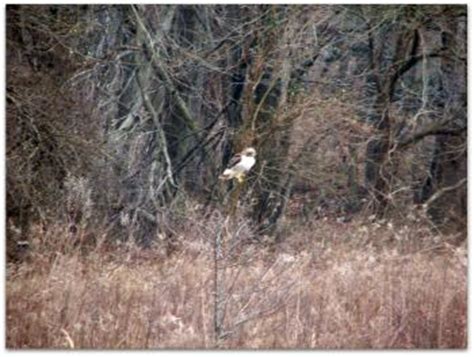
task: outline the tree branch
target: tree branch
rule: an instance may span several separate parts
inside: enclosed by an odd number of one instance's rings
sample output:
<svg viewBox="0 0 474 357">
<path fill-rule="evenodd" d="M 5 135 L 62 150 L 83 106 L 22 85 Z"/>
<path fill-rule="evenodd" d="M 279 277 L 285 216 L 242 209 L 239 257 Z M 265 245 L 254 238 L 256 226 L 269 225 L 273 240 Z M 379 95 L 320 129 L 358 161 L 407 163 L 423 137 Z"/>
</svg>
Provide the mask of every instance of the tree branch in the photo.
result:
<svg viewBox="0 0 474 357">
<path fill-rule="evenodd" d="M 419 141 L 428 136 L 437 135 L 446 135 L 457 136 L 466 131 L 467 127 L 466 126 L 457 128 L 449 128 L 443 127 L 443 123 L 435 125 L 429 126 L 423 130 L 419 132 L 414 134 L 414 135 L 403 140 L 398 141 L 397 146 L 400 148 L 404 148 Z"/>
<path fill-rule="evenodd" d="M 423 208 L 426 210 L 434 201 L 438 199 L 444 194 L 448 192 L 453 191 L 459 188 L 467 182 L 467 178 L 464 178 L 455 184 L 451 186 L 444 187 L 440 189 L 434 194 L 423 204 Z"/>
<path fill-rule="evenodd" d="M 407 59 L 400 63 L 394 65 L 392 78 L 390 82 L 394 85 L 399 78 L 409 70 L 417 64 L 417 63 L 425 58 L 433 58 L 440 57 L 443 55 L 441 50 L 424 54 L 412 55 Z"/>
<path fill-rule="evenodd" d="M 175 101 L 178 109 L 182 116 L 182 118 L 186 124 L 193 132 L 197 132 L 196 128 L 195 121 L 192 117 L 188 108 L 184 100 L 180 95 L 178 90 L 170 77 L 159 61 L 157 52 L 155 49 L 155 42 L 152 37 L 150 33 L 147 29 L 140 16 L 134 6 L 131 7 L 136 17 L 138 24 L 145 34 L 147 39 L 146 48 L 145 54 L 152 65 L 153 68 L 157 73 L 161 80 L 162 79 Z M 151 56 L 149 56 L 149 52 L 151 52 Z"/>
<path fill-rule="evenodd" d="M 166 136 L 163 129 L 159 119 L 158 114 L 152 104 L 147 93 L 146 93 L 139 80 L 137 75 L 136 80 L 139 88 L 145 105 L 152 117 L 153 122 L 158 134 L 158 143 L 162 142 L 161 143 L 162 151 L 165 158 L 166 164 L 166 168 L 167 176 L 171 184 L 176 188 L 176 184 L 173 177 L 171 160 L 168 151 L 168 146 Z"/>
</svg>

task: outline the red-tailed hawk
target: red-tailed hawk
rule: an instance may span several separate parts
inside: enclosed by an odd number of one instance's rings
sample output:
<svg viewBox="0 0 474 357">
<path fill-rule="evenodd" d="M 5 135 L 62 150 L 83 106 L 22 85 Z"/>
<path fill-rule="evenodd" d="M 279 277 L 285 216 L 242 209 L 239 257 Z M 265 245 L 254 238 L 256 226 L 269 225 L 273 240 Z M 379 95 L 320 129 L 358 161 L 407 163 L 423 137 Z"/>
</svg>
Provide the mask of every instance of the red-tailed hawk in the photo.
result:
<svg viewBox="0 0 474 357">
<path fill-rule="evenodd" d="M 236 177 L 240 184 L 243 180 L 246 174 L 254 165 L 256 161 L 256 150 L 253 148 L 246 148 L 240 153 L 235 155 L 231 160 L 228 167 L 219 177 L 219 179 L 224 180 L 230 180 Z"/>
</svg>

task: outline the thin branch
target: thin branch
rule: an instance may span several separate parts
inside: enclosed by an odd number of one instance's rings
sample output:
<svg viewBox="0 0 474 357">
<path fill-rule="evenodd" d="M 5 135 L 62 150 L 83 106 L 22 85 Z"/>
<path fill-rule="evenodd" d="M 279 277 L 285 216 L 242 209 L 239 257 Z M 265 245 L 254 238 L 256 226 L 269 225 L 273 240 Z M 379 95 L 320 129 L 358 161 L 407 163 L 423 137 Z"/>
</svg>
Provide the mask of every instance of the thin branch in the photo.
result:
<svg viewBox="0 0 474 357">
<path fill-rule="evenodd" d="M 438 199 L 443 195 L 448 192 L 453 191 L 459 188 L 467 182 L 467 178 L 464 178 L 460 180 L 460 181 L 453 185 L 441 188 L 434 194 L 423 204 L 423 208 L 426 210 L 434 201 Z"/>
<path fill-rule="evenodd" d="M 136 81 L 140 90 L 141 95 L 143 99 L 145 105 L 147 109 L 150 113 L 152 117 L 153 122 L 158 134 L 159 138 L 158 138 L 161 143 L 161 150 L 165 158 L 166 164 L 166 168 L 167 176 L 172 186 L 177 187 L 173 177 L 171 160 L 168 151 L 168 146 L 166 136 L 159 119 L 158 114 L 152 104 L 148 95 L 143 88 L 137 75 L 136 77 Z"/>
</svg>

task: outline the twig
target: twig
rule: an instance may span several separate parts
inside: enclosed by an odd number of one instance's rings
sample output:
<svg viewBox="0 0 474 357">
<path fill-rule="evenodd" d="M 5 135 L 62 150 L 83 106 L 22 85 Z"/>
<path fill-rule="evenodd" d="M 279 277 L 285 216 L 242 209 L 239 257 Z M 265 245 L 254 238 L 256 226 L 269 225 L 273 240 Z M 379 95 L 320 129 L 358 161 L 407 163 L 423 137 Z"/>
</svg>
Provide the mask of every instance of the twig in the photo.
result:
<svg viewBox="0 0 474 357">
<path fill-rule="evenodd" d="M 63 328 L 61 328 L 61 331 L 64 335 L 68 344 L 69 348 L 74 349 L 75 347 L 74 342 L 67 331 Z"/>
</svg>

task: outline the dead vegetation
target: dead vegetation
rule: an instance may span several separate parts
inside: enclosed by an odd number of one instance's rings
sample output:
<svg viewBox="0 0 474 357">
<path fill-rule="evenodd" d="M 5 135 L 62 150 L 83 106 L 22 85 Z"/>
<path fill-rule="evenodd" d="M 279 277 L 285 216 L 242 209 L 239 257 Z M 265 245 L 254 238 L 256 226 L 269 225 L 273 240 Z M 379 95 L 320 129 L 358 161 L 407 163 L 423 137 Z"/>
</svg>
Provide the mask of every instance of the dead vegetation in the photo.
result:
<svg viewBox="0 0 474 357">
<path fill-rule="evenodd" d="M 11 263 L 7 268 L 7 348 L 222 348 L 467 348 L 467 255 L 466 248 L 454 244 L 456 236 L 437 236 L 413 222 L 413 227 L 395 226 L 390 222 L 365 222 L 361 220 L 343 223 L 326 220 L 295 227 L 285 243 L 268 245 L 263 242 L 252 241 L 251 231 L 242 228 L 243 222 L 229 226 L 229 237 L 240 229 L 239 241 L 226 245 L 221 292 L 224 301 L 221 335 L 218 339 L 215 334 L 215 271 L 212 235 L 221 229 L 213 217 L 206 221 L 201 217 L 201 225 L 191 220 L 183 229 L 181 248 L 167 254 L 158 245 L 145 250 L 129 243 L 113 247 L 101 242 L 87 248 L 87 255 L 80 245 L 41 247 L 41 241 L 56 236 L 58 244 L 66 239 L 67 229 L 56 227 L 44 233 L 38 228 L 35 242 L 23 264 Z"/>
<path fill-rule="evenodd" d="M 231 348 L 465 348 L 467 344 L 467 255 L 466 246 L 467 208 L 467 7 L 463 5 L 410 6 L 333 5 L 84 5 L 9 5 L 6 10 L 7 26 L 6 146 L 7 348 Z M 250 145 L 257 150 L 257 162 L 242 185 L 217 181 L 233 154 Z"/>
</svg>

